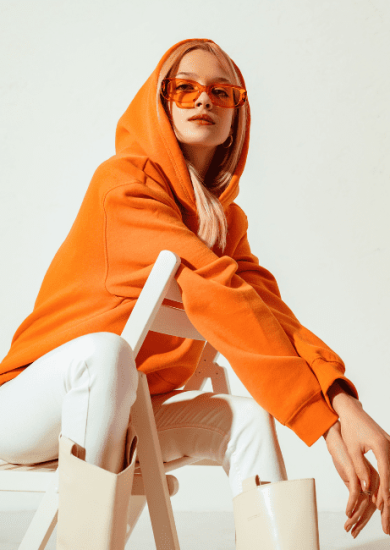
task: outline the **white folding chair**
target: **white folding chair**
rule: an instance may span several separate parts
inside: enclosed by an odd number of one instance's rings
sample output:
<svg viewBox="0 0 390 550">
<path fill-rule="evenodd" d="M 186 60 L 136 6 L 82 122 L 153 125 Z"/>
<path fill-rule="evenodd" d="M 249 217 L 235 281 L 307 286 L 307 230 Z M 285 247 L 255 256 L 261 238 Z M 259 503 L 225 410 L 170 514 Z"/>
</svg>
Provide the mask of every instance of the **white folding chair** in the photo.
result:
<svg viewBox="0 0 390 550">
<path fill-rule="evenodd" d="M 146 374 L 138 370 L 139 380 L 136 400 L 131 409 L 130 417 L 138 436 L 138 452 L 128 516 L 127 542 L 147 502 L 157 550 L 180 550 L 170 497 L 176 494 L 179 488 L 178 479 L 166 473 L 186 465 L 221 465 L 215 461 L 198 459 L 193 457 L 184 457 L 165 463 L 163 462 Z M 149 330 L 175 336 L 205 341 L 203 337 L 195 328 L 186 315 L 184 309 L 163 303 L 164 299 L 182 303 L 180 289 L 174 277 L 181 261 L 179 255 L 164 249 L 159 255 L 139 296 L 122 334 L 131 346 L 136 357 Z M 58 459 L 28 466 L 7 463 L 0 460 L 0 491 L 25 492 L 38 492 L 44 495 L 19 547 L 19 550 L 44 550 L 56 525 L 58 516 Z M 202 390 L 209 377 L 215 393 L 231 393 L 226 369 L 214 362 L 218 351 L 206 342 L 195 372 L 183 389 L 188 390 Z"/>
</svg>

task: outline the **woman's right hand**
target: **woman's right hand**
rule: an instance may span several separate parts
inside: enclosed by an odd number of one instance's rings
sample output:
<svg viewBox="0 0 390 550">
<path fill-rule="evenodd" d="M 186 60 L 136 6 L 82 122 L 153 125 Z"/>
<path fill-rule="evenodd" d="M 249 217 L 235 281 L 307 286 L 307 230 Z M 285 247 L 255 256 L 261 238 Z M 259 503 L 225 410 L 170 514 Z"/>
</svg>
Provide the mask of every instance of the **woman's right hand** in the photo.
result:
<svg viewBox="0 0 390 550">
<path fill-rule="evenodd" d="M 363 529 L 377 509 L 370 495 L 362 493 L 359 479 L 356 474 L 354 465 L 342 438 L 340 422 L 338 420 L 324 435 L 327 447 L 337 471 L 349 491 L 349 497 L 346 510 L 346 514 L 351 511 L 352 515 L 343 526 L 347 532 L 354 525 L 351 535 L 355 537 Z M 365 457 L 363 457 L 369 471 L 370 481 L 369 488 L 376 497 L 377 495 L 380 483 L 380 478 L 378 472 Z"/>
</svg>

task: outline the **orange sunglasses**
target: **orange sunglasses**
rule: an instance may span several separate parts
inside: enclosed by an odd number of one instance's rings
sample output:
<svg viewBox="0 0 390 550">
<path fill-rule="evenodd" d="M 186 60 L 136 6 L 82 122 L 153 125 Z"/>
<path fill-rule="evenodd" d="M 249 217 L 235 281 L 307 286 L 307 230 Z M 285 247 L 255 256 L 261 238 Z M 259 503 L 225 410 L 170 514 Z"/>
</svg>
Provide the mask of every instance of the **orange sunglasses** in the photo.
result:
<svg viewBox="0 0 390 550">
<path fill-rule="evenodd" d="M 195 102 L 204 90 L 208 94 L 213 104 L 226 108 L 233 108 L 242 106 L 245 102 L 247 98 L 247 92 L 244 88 L 235 85 L 220 83 L 215 83 L 208 86 L 204 86 L 195 81 L 191 80 L 176 78 L 167 78 L 162 81 L 161 92 L 164 98 L 171 101 L 175 101 L 176 105 L 181 108 L 189 109 L 194 107 Z"/>
</svg>

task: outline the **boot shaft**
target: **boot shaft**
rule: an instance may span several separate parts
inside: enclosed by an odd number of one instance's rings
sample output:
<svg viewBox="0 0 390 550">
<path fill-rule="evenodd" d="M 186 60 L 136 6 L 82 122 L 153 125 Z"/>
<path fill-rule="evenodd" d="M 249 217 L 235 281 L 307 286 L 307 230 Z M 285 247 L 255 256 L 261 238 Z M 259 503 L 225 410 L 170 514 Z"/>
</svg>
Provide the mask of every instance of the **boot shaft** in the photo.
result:
<svg viewBox="0 0 390 550">
<path fill-rule="evenodd" d="M 125 469 L 117 474 L 108 471 L 93 464 L 89 464 L 80 458 L 82 449 L 73 441 L 63 436 L 59 438 L 59 504 L 57 534 L 57 550 L 123 550 L 125 546 L 128 511 L 133 482 L 138 440 L 136 433 L 130 425 L 126 435 Z"/>
<path fill-rule="evenodd" d="M 261 485 L 259 476 L 253 476 L 243 481 L 243 492 L 233 499 L 233 504 L 236 532 L 236 550 L 319 550 L 318 515 L 316 501 L 315 480 L 311 478 L 276 482 Z"/>
</svg>

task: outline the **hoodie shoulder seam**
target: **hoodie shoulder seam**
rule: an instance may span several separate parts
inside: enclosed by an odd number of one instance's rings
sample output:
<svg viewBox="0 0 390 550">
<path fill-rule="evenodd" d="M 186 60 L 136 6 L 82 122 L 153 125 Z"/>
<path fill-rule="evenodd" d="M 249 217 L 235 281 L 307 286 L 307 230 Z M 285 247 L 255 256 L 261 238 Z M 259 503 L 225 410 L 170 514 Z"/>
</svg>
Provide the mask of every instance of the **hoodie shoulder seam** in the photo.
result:
<svg viewBox="0 0 390 550">
<path fill-rule="evenodd" d="M 123 183 L 123 182 L 119 184 L 112 187 L 106 191 L 102 199 L 102 204 L 104 215 L 104 230 L 103 228 L 104 236 L 104 247 L 105 267 L 104 282 L 104 286 L 106 290 L 109 294 L 118 298 L 118 296 L 114 293 L 110 292 L 107 286 L 108 273 L 109 269 L 108 255 L 107 234 L 107 214 L 106 210 L 105 205 L 106 198 L 109 193 L 117 188 L 133 184 L 137 184 L 146 185 L 138 180 L 133 179 L 128 181 Z"/>
<path fill-rule="evenodd" d="M 147 184 L 135 179 L 133 179 L 128 181 L 114 186 L 107 190 L 104 195 L 102 199 L 102 204 L 104 215 L 104 226 L 103 230 L 104 236 L 104 251 L 105 263 L 104 286 L 109 294 L 118 298 L 124 298 L 114 293 L 110 292 L 107 286 L 107 282 L 109 269 L 108 253 L 107 234 L 107 212 L 105 206 L 106 198 L 108 194 L 118 188 L 133 184 L 139 184 L 147 187 Z"/>
</svg>

